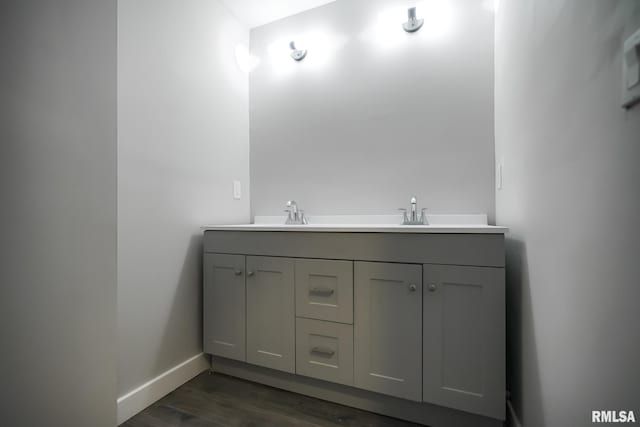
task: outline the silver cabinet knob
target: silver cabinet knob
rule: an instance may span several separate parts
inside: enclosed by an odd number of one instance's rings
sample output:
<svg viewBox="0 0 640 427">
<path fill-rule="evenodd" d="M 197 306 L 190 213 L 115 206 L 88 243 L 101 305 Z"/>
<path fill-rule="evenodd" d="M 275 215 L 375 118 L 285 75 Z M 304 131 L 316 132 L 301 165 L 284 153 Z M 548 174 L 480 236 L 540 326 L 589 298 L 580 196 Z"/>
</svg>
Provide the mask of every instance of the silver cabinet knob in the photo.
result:
<svg viewBox="0 0 640 427">
<path fill-rule="evenodd" d="M 417 286 L 414 284 L 410 284 L 409 287 L 410 292 L 415 292 L 417 290 Z"/>
<path fill-rule="evenodd" d="M 253 277 L 255 273 L 254 272 L 254 271 L 249 271 L 248 270 L 247 275 L 251 277 L 252 275 Z"/>
<path fill-rule="evenodd" d="M 243 275 L 242 274 L 242 270 L 234 270 L 234 274 L 237 276 Z"/>
<path fill-rule="evenodd" d="M 437 290 L 437 288 L 436 284 L 429 284 L 428 286 L 428 290 L 431 292 L 433 292 Z"/>
</svg>

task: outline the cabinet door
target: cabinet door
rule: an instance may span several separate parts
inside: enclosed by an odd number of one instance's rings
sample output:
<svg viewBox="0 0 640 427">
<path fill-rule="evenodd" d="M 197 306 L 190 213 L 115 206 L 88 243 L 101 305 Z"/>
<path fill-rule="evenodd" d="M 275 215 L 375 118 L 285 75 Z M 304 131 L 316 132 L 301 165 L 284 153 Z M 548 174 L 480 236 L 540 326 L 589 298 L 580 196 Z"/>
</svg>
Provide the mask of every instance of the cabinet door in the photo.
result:
<svg viewBox="0 0 640 427">
<path fill-rule="evenodd" d="M 203 289 L 203 316 L 204 352 L 232 359 L 246 361 L 245 342 L 245 279 L 244 272 L 245 256 L 239 255 L 204 254 Z"/>
<path fill-rule="evenodd" d="M 290 259 L 269 257 L 254 257 L 249 256 L 246 261 L 247 265 L 247 362 L 270 368 L 295 373 L 295 321 L 294 286 L 294 261 Z"/>
<path fill-rule="evenodd" d="M 423 401 L 500 419 L 505 418 L 505 296 L 504 269 L 493 268 L 431 265 L 424 265 L 424 281 L 423 392 Z"/>
<path fill-rule="evenodd" d="M 422 265 L 356 262 L 354 266 L 355 276 L 355 317 L 354 321 L 355 359 L 355 386 L 369 390 L 416 401 L 422 401 L 421 371 L 422 367 L 421 353 L 422 349 Z"/>
</svg>

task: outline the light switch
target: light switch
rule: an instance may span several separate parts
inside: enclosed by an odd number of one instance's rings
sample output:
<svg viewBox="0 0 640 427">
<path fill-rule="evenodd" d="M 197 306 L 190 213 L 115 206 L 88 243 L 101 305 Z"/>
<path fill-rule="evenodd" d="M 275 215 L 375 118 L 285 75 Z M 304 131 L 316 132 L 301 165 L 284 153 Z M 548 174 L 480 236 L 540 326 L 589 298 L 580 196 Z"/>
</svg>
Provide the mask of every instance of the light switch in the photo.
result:
<svg viewBox="0 0 640 427">
<path fill-rule="evenodd" d="M 233 181 L 233 198 L 237 200 L 241 199 L 241 182 L 239 181 Z"/>
<path fill-rule="evenodd" d="M 640 102 L 640 28 L 625 41 L 623 47 L 623 108 L 630 108 L 635 104 Z"/>
</svg>

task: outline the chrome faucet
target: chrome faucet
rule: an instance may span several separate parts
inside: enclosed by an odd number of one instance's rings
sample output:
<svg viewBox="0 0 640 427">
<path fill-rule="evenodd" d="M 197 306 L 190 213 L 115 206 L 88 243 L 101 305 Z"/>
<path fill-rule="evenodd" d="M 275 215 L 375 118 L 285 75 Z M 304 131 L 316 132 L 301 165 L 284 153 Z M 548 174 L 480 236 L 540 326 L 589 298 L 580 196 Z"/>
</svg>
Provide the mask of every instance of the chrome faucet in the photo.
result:
<svg viewBox="0 0 640 427">
<path fill-rule="evenodd" d="M 407 214 L 407 208 L 399 208 L 399 210 L 403 211 L 403 220 L 402 225 L 427 225 L 425 210 L 426 212 L 426 208 L 422 208 L 419 215 L 418 213 L 417 202 L 417 198 L 413 195 L 410 200 L 410 215 Z"/>
<path fill-rule="evenodd" d="M 297 203 L 293 200 L 289 200 L 286 204 L 285 212 L 288 212 L 288 215 L 285 224 L 303 225 L 308 223 L 303 210 L 299 210 Z"/>
</svg>

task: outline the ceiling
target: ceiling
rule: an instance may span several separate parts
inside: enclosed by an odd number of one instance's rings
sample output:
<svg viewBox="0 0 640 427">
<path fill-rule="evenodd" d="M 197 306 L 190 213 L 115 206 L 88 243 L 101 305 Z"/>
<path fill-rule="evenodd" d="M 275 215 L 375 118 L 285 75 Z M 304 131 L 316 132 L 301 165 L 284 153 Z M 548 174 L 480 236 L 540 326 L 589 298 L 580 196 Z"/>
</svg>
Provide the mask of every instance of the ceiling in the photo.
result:
<svg viewBox="0 0 640 427">
<path fill-rule="evenodd" d="M 250 28 L 254 28 L 316 7 L 336 1 L 334 0 L 222 0 L 226 7 L 244 24 Z"/>
</svg>

